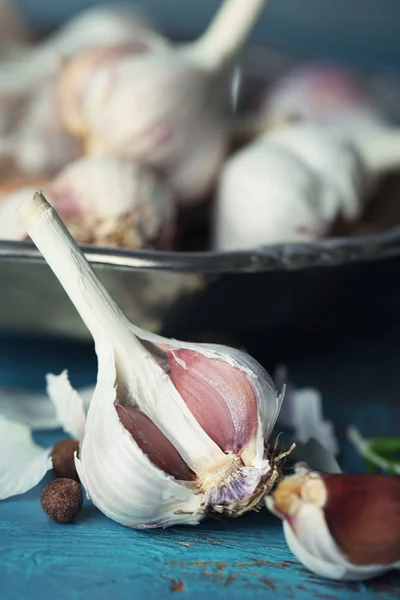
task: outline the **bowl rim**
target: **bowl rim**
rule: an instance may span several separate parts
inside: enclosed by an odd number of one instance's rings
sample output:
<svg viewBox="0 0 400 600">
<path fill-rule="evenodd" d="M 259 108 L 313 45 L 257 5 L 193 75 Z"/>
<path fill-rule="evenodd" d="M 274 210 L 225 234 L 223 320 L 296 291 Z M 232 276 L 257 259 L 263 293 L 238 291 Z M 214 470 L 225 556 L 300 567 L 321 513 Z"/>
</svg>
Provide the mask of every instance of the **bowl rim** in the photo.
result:
<svg viewBox="0 0 400 600">
<path fill-rule="evenodd" d="M 81 246 L 90 263 L 94 266 L 128 271 L 143 270 L 206 274 L 251 273 L 275 271 L 294 271 L 319 267 L 328 267 L 379 260 L 400 255 L 400 225 L 380 233 L 361 237 L 334 237 L 311 243 L 281 243 L 247 250 L 227 251 L 223 252 L 215 251 L 187 252 L 147 250 L 132 250 L 120 248 Z M 12 241 L 0 240 L 0 261 L 17 261 L 41 263 L 45 262 L 37 247 L 31 241 Z"/>
</svg>

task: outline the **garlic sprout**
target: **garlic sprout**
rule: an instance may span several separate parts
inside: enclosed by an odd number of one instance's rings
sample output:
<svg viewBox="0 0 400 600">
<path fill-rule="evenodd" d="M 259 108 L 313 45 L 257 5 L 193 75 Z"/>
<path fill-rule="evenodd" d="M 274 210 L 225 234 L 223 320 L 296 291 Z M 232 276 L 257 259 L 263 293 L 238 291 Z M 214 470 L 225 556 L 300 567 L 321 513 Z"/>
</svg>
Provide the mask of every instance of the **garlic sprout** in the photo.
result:
<svg viewBox="0 0 400 600">
<path fill-rule="evenodd" d="M 39 193 L 19 208 L 18 213 L 28 232 L 65 289 L 94 338 L 98 362 L 98 380 L 88 412 L 76 467 L 88 495 L 94 504 L 110 518 L 131 527 L 155 527 L 183 523 L 196 524 L 211 510 L 237 516 L 258 505 L 279 475 L 279 457 L 271 455 L 267 447 L 282 401 L 268 375 L 256 361 L 239 350 L 211 344 L 193 344 L 171 340 L 146 332 L 128 321 L 106 291 L 54 210 Z M 58 395 L 67 384 L 65 380 L 59 382 Z"/>
<path fill-rule="evenodd" d="M 227 71 L 248 36 L 252 26 L 264 5 L 265 0 L 225 0 L 207 31 L 196 42 L 175 47 L 152 48 L 144 52 L 110 61 L 101 61 L 90 70 L 83 89 L 79 76 L 75 90 L 73 84 L 67 84 L 69 101 L 65 105 L 64 120 L 74 133 L 78 132 L 84 141 L 88 154 L 112 154 L 128 156 L 165 173 L 170 184 L 184 202 L 195 202 L 208 191 L 214 182 L 228 150 L 230 124 L 225 113 L 225 85 Z M 78 71 L 81 58 L 77 57 L 65 70 L 65 77 L 72 81 L 69 70 Z"/>
</svg>

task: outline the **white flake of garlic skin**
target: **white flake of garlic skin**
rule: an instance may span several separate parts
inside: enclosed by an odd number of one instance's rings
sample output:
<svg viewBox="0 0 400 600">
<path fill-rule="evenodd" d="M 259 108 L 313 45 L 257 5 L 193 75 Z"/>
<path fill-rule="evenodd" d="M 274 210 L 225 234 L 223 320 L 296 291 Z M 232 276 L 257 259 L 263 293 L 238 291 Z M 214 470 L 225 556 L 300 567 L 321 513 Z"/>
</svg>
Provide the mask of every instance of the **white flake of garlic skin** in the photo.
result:
<svg viewBox="0 0 400 600">
<path fill-rule="evenodd" d="M 151 527 L 185 523 L 196 524 L 210 509 L 237 515 L 260 503 L 277 475 L 276 460 L 270 462 L 265 448 L 279 413 L 282 397 L 277 394 L 270 378 L 258 363 L 242 352 L 222 346 L 179 342 L 148 333 L 129 322 L 110 297 L 55 212 L 39 193 L 34 198 L 24 203 L 18 212 L 29 234 L 62 284 L 94 338 L 98 362 L 98 379 L 86 420 L 85 431 L 76 468 L 88 495 L 96 506 L 112 519 L 131 527 Z"/>
<path fill-rule="evenodd" d="M 2 413 L 0 420 L 0 500 L 27 492 L 38 484 L 52 467 L 52 448 L 44 448 L 35 443 L 32 437 L 30 424 L 4 417 Z M 52 425 L 56 424 L 61 427 L 77 441 L 81 440 L 84 434 L 85 422 L 85 405 L 88 401 L 87 393 L 85 400 L 70 385 L 66 370 L 60 376 L 47 375 L 47 391 L 50 398 L 54 413 Z M 47 405 L 43 416 L 43 402 L 40 410 L 39 425 L 49 425 L 49 413 Z M 11 412 L 14 417 L 23 417 L 12 407 Z M 34 414 L 34 418 L 38 418 L 38 411 L 34 409 L 29 409 Z M 29 401 L 34 402 L 32 394 Z"/>
<path fill-rule="evenodd" d="M 228 150 L 229 122 L 225 115 L 224 101 L 227 72 L 249 33 L 252 26 L 265 4 L 265 0 L 225 0 L 207 31 L 196 42 L 176 47 L 155 49 L 94 67 L 83 95 L 79 85 L 80 107 L 80 122 L 84 125 L 82 135 L 88 153 L 122 154 L 163 171 L 183 202 L 195 202 L 208 191 L 214 182 Z M 76 123 L 77 115 L 66 112 L 64 118 L 66 123 Z M 75 108 L 78 103 L 70 102 Z"/>
<path fill-rule="evenodd" d="M 283 520 L 284 535 L 291 551 L 310 570 L 325 578 L 348 581 L 353 581 L 369 579 L 391 570 L 400 568 L 400 531 L 399 527 L 400 485 L 398 478 L 377 475 L 343 474 L 324 475 L 298 467 L 296 474 L 283 479 L 278 485 L 271 496 L 266 499 L 267 507 L 277 516 Z"/>
<path fill-rule="evenodd" d="M 216 250 L 229 250 L 250 248 L 275 243 L 317 241 L 326 235 L 334 221 L 340 214 L 348 218 L 354 218 L 360 211 L 358 192 L 361 176 L 359 160 L 354 152 L 333 140 L 319 128 L 311 126 L 290 125 L 264 135 L 232 156 L 227 162 L 221 174 L 216 202 L 214 244 Z"/>
<path fill-rule="evenodd" d="M 123 158 L 94 156 L 82 158 L 70 164 L 52 181 L 45 186 L 50 200 L 64 218 L 78 242 L 102 245 L 116 245 L 132 247 L 140 247 L 153 243 L 166 232 L 173 229 L 175 210 L 171 192 L 156 176 L 129 160 Z M 30 188 L 22 188 L 10 193 L 0 201 L 0 239 L 24 239 L 26 233 L 15 212 L 16 208 L 36 190 Z"/>
</svg>

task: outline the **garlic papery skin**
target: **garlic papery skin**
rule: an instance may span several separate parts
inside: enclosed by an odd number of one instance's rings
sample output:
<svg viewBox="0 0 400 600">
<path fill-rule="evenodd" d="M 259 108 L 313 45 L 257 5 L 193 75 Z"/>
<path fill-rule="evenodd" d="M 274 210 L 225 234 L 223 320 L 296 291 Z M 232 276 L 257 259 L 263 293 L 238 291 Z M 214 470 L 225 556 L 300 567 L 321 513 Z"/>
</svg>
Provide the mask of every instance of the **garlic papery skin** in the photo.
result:
<svg viewBox="0 0 400 600">
<path fill-rule="evenodd" d="M 208 192 L 215 180 L 228 151 L 230 128 L 225 109 L 225 84 L 228 71 L 264 5 L 266 0 L 225 0 L 210 27 L 196 42 L 175 47 L 160 48 L 100 64 L 93 70 L 83 95 L 81 85 L 77 85 L 78 102 L 69 102 L 69 106 L 80 106 L 80 113 L 64 114 L 65 122 L 79 123 L 87 152 L 91 154 L 111 154 L 128 156 L 163 172 L 183 203 L 196 202 Z M 72 87 L 68 93 L 75 93 Z"/>
<path fill-rule="evenodd" d="M 267 498 L 267 505 L 270 510 L 284 521 L 284 534 L 289 547 L 299 560 L 312 571 L 323 577 L 341 580 L 361 580 L 371 578 L 393 569 L 400 568 L 400 481 L 396 478 L 379 475 L 345 474 L 324 475 L 299 468 L 296 474 L 285 478 L 280 482 L 272 495 Z"/>
<path fill-rule="evenodd" d="M 259 504 L 278 476 L 278 460 L 270 459 L 266 446 L 283 401 L 265 370 L 253 359 L 240 351 L 221 346 L 180 342 L 149 333 L 128 322 L 106 291 L 53 209 L 39 193 L 17 210 L 29 234 L 60 281 L 94 338 L 98 362 L 98 380 L 88 412 L 77 469 L 89 497 L 106 515 L 123 524 L 135 527 L 152 527 L 183 523 L 196 523 L 211 509 L 237 516 Z M 162 457 L 170 456 L 173 463 L 167 472 L 157 467 Z M 187 474 L 186 479 L 178 480 L 175 476 L 178 472 Z M 220 420 L 220 430 L 214 424 Z"/>
<path fill-rule="evenodd" d="M 279 129 L 263 136 L 235 154 L 227 161 L 221 173 L 216 201 L 214 227 L 214 247 L 218 250 L 228 250 L 245 249 L 275 243 L 318 241 L 326 235 L 335 220 L 340 214 L 353 218 L 359 214 L 360 208 L 357 192 L 362 180 L 362 168 L 353 151 L 336 143 L 322 132 L 298 128 L 293 125 L 279 133 Z"/>
<path fill-rule="evenodd" d="M 152 245 L 167 246 L 172 242 L 175 214 L 175 208 L 171 191 L 158 177 L 129 160 L 123 158 L 94 156 L 82 158 L 70 164 L 54 179 L 44 186 L 50 200 L 64 218 L 70 231 L 79 243 L 106 246 L 118 246 L 136 248 Z M 35 192 L 33 188 L 22 188 L 10 193 L 0 201 L 0 239 L 25 239 L 26 233 L 15 212 L 16 207 L 20 205 L 23 199 Z"/>
<path fill-rule="evenodd" d="M 400 168 L 400 129 L 390 124 L 374 104 L 371 96 L 356 76 L 343 67 L 327 64 L 305 65 L 289 73 L 274 85 L 260 111 L 271 118 L 295 115 L 303 120 L 321 125 L 340 142 L 349 143 L 356 149 L 366 167 L 369 176 L 371 177 Z"/>
</svg>

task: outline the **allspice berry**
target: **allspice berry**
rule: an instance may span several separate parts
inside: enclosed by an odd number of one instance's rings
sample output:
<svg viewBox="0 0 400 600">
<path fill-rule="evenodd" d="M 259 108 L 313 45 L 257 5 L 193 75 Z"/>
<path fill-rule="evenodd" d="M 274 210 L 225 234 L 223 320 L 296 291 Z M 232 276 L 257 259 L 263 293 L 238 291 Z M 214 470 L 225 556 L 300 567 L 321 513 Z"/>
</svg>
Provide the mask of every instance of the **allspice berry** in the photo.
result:
<svg viewBox="0 0 400 600">
<path fill-rule="evenodd" d="M 81 509 L 83 501 L 83 495 L 79 483 L 72 479 L 60 478 L 52 481 L 46 485 L 41 495 L 41 506 L 49 518 L 59 523 L 67 523 L 75 519 Z"/>
<path fill-rule="evenodd" d="M 54 447 L 52 452 L 53 470 L 58 477 L 62 477 L 72 479 L 79 481 L 79 477 L 75 468 L 74 455 L 79 449 L 79 444 L 77 441 L 70 439 L 60 440 Z"/>
</svg>

